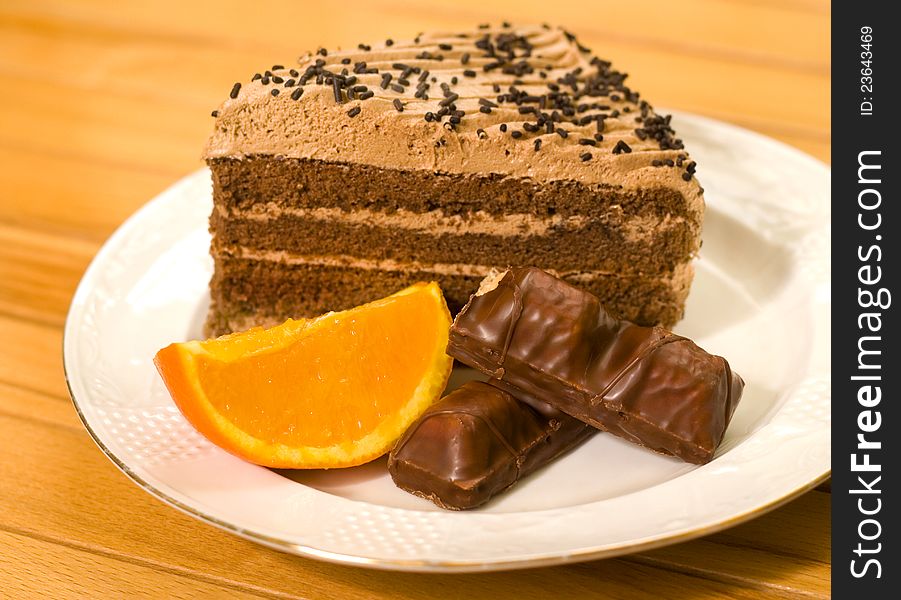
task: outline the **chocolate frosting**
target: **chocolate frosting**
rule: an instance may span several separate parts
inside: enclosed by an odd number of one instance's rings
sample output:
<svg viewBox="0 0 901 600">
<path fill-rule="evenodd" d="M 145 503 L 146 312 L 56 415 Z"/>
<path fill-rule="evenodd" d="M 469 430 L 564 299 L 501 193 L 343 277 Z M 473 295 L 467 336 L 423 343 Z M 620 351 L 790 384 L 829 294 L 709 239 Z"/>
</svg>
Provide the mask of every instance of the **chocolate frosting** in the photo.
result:
<svg viewBox="0 0 901 600">
<path fill-rule="evenodd" d="M 472 381 L 459 388 L 429 408 L 407 431 L 389 455 L 388 468 L 393 480 L 400 488 L 431 501 L 443 508 L 457 510 L 477 507 L 532 472 L 573 448 L 595 433 L 595 429 L 535 399 L 529 399 L 529 404 L 523 403 L 491 384 Z"/>
<path fill-rule="evenodd" d="M 206 159 L 267 155 L 348 163 L 362 163 L 386 168 L 483 175 L 502 174 L 541 180 L 567 180 L 629 188 L 676 188 L 698 216 L 704 210 L 701 189 L 693 175 L 695 166 L 670 127 L 668 118 L 656 115 L 651 106 L 623 83 L 627 76 L 595 57 L 570 34 L 560 28 L 535 26 L 513 27 L 502 26 L 458 32 L 425 32 L 415 39 L 305 55 L 296 66 L 275 67 L 236 87 L 216 112 L 215 129 L 203 154 Z M 332 73 L 343 82 L 354 77 L 347 89 L 334 89 Z M 442 116 L 426 121 L 427 114 Z"/>
<path fill-rule="evenodd" d="M 497 385 L 516 395 L 535 398 L 589 424 L 656 451 L 702 465 L 712 459 L 741 396 L 744 383 L 724 358 L 709 354 L 689 340 L 659 327 L 642 327 L 608 316 L 596 297 L 535 268 L 517 268 L 487 279 L 453 322 L 447 352 L 460 361 L 498 379 Z"/>
</svg>

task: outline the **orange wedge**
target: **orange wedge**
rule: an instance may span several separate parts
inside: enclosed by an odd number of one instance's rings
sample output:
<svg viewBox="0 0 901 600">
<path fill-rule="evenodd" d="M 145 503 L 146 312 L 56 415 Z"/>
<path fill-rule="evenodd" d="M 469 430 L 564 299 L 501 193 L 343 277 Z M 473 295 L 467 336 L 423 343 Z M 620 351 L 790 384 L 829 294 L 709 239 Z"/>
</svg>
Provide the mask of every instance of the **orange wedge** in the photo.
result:
<svg viewBox="0 0 901 600">
<path fill-rule="evenodd" d="M 350 310 L 307 320 L 291 320 L 270 329 L 257 328 L 215 339 L 172 344 L 157 353 L 154 362 L 179 409 L 193 426 L 218 446 L 253 463 L 278 468 L 333 468 L 359 465 L 383 455 L 426 408 L 439 398 L 450 374 L 452 359 L 445 354 L 451 317 L 437 283 L 420 283 L 380 300 Z"/>
</svg>

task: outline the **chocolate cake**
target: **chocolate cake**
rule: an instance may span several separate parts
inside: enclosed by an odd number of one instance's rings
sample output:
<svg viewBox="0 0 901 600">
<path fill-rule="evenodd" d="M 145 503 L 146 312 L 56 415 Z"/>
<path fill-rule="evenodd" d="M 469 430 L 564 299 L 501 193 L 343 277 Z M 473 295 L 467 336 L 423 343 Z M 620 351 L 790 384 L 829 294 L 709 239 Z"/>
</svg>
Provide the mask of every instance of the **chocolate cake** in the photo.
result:
<svg viewBox="0 0 901 600">
<path fill-rule="evenodd" d="M 644 325 L 671 325 L 681 318 L 693 271 L 691 263 L 699 247 L 704 204 L 692 162 L 664 116 L 625 84 L 626 75 L 592 54 L 567 31 L 547 26 L 513 27 L 505 24 L 466 31 L 426 33 L 410 41 L 388 41 L 341 51 L 321 50 L 302 57 L 296 67 L 276 65 L 233 87 L 226 101 L 213 113 L 217 122 L 204 154 L 212 173 L 214 206 L 210 222 L 215 269 L 207 331 L 211 335 L 354 306 L 391 293 L 417 280 L 438 280 L 453 312 L 462 307 L 492 266 L 535 265 L 595 294 L 612 314 Z"/>
</svg>

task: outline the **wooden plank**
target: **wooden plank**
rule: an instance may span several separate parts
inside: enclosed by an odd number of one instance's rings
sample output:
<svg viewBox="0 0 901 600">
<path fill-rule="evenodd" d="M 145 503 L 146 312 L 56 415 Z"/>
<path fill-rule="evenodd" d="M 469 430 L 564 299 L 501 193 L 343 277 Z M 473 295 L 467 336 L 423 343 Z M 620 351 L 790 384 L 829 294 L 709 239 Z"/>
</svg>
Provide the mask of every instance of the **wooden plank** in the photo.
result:
<svg viewBox="0 0 901 600">
<path fill-rule="evenodd" d="M 656 551 L 634 555 L 631 559 L 645 564 L 688 573 L 701 577 L 741 586 L 759 589 L 763 592 L 782 592 L 789 596 L 808 594 L 812 597 L 828 598 L 830 587 L 830 571 L 828 563 L 786 561 L 783 557 L 762 550 L 732 547 L 719 542 L 719 538 L 714 537 L 715 541 L 704 539 L 689 543 L 675 545 Z"/>
<path fill-rule="evenodd" d="M 86 433 L 78 416 L 72 405 L 68 394 L 64 397 L 25 389 L 18 386 L 0 382 L 0 415 L 37 423 L 44 426 L 67 429 L 79 433 Z M 0 516 L 0 525 L 4 521 Z"/>
<path fill-rule="evenodd" d="M 66 543 L 95 547 L 197 573 L 208 573 L 236 584 L 266 586 L 256 573 L 275 569 L 300 574 L 300 570 L 312 568 L 325 592 L 329 577 L 349 578 L 364 588 L 379 579 L 378 574 L 284 557 L 195 522 L 154 500 L 124 479 L 90 442 L 70 407 L 57 399 L 0 385 L 0 463 L 16 463 L 0 467 L 0 482 L 39 478 L 21 489 L 9 491 L 7 508 L 0 493 L 0 523 Z M 828 495 L 815 491 L 751 523 L 700 540 L 619 559 L 527 572 L 543 574 L 535 581 L 519 582 L 526 575 L 461 576 L 486 594 L 499 595 L 507 587 L 511 596 L 534 588 L 535 597 L 557 590 L 587 592 L 605 580 L 608 592 L 618 591 L 630 581 L 620 573 L 662 583 L 642 589 L 645 596 L 672 597 L 673 584 L 695 586 L 694 577 L 730 587 L 706 589 L 722 591 L 736 585 L 766 596 L 781 597 L 812 590 L 824 597 L 828 591 L 828 529 L 821 526 L 829 511 Z M 768 549 L 760 550 L 744 537 L 747 528 L 755 541 L 760 528 L 769 531 Z M 411 575 L 407 595 L 420 596 L 425 577 Z M 52 490 L 54 498 L 43 498 L 29 487 L 33 485 Z M 286 593 L 299 593 L 298 589 L 283 583 L 271 590 Z M 15 461 L 3 458 L 26 447 L 26 455 Z M 782 528 L 784 522 L 798 523 L 783 539 Z M 804 529 L 801 551 L 794 545 L 799 529 Z M 4 425 L 18 430 L 18 438 L 4 434 Z M 450 588 L 465 593 L 466 584 L 454 583 Z M 217 564 L 210 563 L 210 555 L 217 556 Z M 4 448 L 3 437 L 13 442 Z M 67 498 L 62 506 L 55 498 Z"/>
<path fill-rule="evenodd" d="M 815 14 L 826 15 L 830 14 L 830 3 L 823 0 L 718 0 L 722 2 L 743 6 L 775 6 L 783 8 L 790 8 L 797 11 L 807 12 Z"/>
<path fill-rule="evenodd" d="M 141 165 L 148 171 L 171 176 L 198 167 L 203 146 L 213 126 L 209 111 L 194 107 L 179 108 L 163 100 L 137 94 L 115 95 L 102 88 L 79 90 L 51 81 L 16 81 L 4 76 L 1 81 L 8 92 L 0 100 L 0 109 L 7 119 L 0 136 L 0 146 L 10 151 L 40 151 L 52 155 L 85 157 L 100 165 Z M 78 102 L 60 103 L 57 94 L 72 93 L 81 96 Z M 85 179 L 83 184 L 102 186 L 104 182 Z M 92 187 L 87 187 L 81 191 L 88 196 Z M 210 102 L 211 107 L 217 105 L 218 101 Z"/>
<path fill-rule="evenodd" d="M 829 27 L 829 13 L 806 10 L 783 3 L 738 4 L 716 0 L 684 0 L 679 3 L 662 4 L 653 0 L 636 0 L 626 3 L 562 3 L 555 6 L 552 15 L 545 6 L 504 0 L 487 5 L 477 0 L 462 0 L 448 7 L 421 0 L 384 0 L 357 2 L 343 11 L 340 20 L 330 18 L 335 10 L 326 4 L 294 5 L 271 1 L 258 2 L 256 11 L 247 11 L 239 1 L 202 0 L 188 5 L 170 0 L 118 11 L 114 0 L 96 0 L 67 7 L 55 2 L 28 2 L 9 7 L 1 14 L 8 20 L 19 18 L 19 29 L 37 21 L 73 30 L 84 29 L 99 37 L 109 30 L 132 37 L 149 36 L 200 46 L 212 44 L 251 48 L 261 43 L 274 46 L 284 43 L 284 36 L 273 35 L 272 20 L 275 14 L 280 23 L 290 23 L 296 40 L 315 34 L 327 38 L 319 43 L 351 45 L 373 41 L 373 23 L 386 23 L 379 28 L 387 35 L 412 37 L 419 30 L 467 28 L 481 22 L 541 22 L 551 19 L 586 35 L 621 38 L 633 45 L 664 49 L 668 53 L 678 52 L 728 55 L 735 60 L 772 62 L 805 65 L 825 70 L 828 59 L 828 44 L 820 37 Z M 750 20 L 767 24 L 766 28 L 746 27 Z M 183 17 L 176 20 L 165 17 L 176 12 Z"/>
<path fill-rule="evenodd" d="M 764 551 L 777 552 L 782 555 L 801 557 L 825 563 L 830 563 L 831 541 L 831 494 L 815 490 L 799 498 L 798 510 L 806 516 L 803 520 L 798 520 L 795 516 L 784 511 L 773 511 L 765 522 L 756 519 L 744 524 L 739 528 L 730 529 L 719 534 L 719 538 L 724 544 L 741 548 L 753 548 Z"/>
<path fill-rule="evenodd" d="M 59 329 L 0 315 L 0 336 L 5 342 L 0 349 L 0 382 L 60 398 L 68 397 L 61 361 L 62 333 Z"/>
<path fill-rule="evenodd" d="M 0 314 L 57 326 L 63 325 L 71 297 L 84 270 L 98 248 L 98 244 L 7 225 L 0 223 Z"/>
<path fill-rule="evenodd" d="M 268 594 L 252 594 L 249 590 L 230 588 L 141 565 L 15 533 L 3 531 L 0 524 L 0 587 L 5 598 L 31 598 L 106 597 L 155 598 L 234 597 L 236 593 L 241 597 L 273 597 Z"/>
<path fill-rule="evenodd" d="M 830 494 L 819 491 L 811 491 L 799 497 L 786 506 L 759 518 L 711 536 L 694 541 L 636 555 L 635 560 L 695 574 L 699 576 L 751 586 L 765 581 L 768 588 L 773 587 L 789 592 L 815 592 L 823 598 L 829 597 L 831 552 Z M 804 559 L 799 562 L 788 557 Z M 802 514 L 804 523 L 798 523 Z"/>
<path fill-rule="evenodd" d="M 1 56 L 25 56 L 24 60 L 5 67 L 9 77 L 25 78 L 29 85 L 10 85 L 11 93 L 39 95 L 35 101 L 63 111 L 107 104 L 101 97 L 97 102 L 64 103 L 60 108 L 57 94 L 40 92 L 41 85 L 74 85 L 81 95 L 85 86 L 104 92 L 104 97 L 130 93 L 192 106 L 191 118 L 196 122 L 221 100 L 230 83 L 269 63 L 300 52 L 299 42 L 286 42 L 279 37 L 272 41 L 281 47 L 249 50 L 243 45 L 214 47 L 218 59 L 211 58 L 210 38 L 193 39 L 186 32 L 165 38 L 140 29 L 132 37 L 122 38 L 122 31 L 114 28 L 116 11 L 109 11 L 97 23 L 111 22 L 102 31 L 119 32 L 111 39 L 98 33 L 96 24 L 79 34 L 77 27 L 56 40 L 61 25 L 42 25 L 41 16 L 30 30 L 4 37 Z M 675 52 L 670 46 L 632 45 L 622 35 L 586 29 L 585 41 L 632 72 L 635 85 L 657 104 L 702 112 L 716 105 L 718 114 L 730 120 L 775 121 L 812 135 L 828 128 L 828 64 L 814 69 L 800 69 L 757 61 L 737 63 L 722 52 L 705 48 L 693 53 Z M 294 40 L 307 39 L 306 45 L 334 44 L 336 34 L 318 27 L 318 20 L 301 20 Z M 132 117 L 137 114 L 166 117 L 159 127 L 172 128 L 173 111 L 142 110 L 137 100 L 133 110 L 118 111 Z M 804 47 L 814 46 L 819 56 L 828 46 L 828 39 L 805 40 Z M 436 26 L 453 26 L 439 11 L 427 11 Z M 36 68 L 60 60 L 67 61 L 68 68 L 48 72 Z M 351 23 L 342 23 L 340 35 L 356 41 Z M 387 4 L 385 9 L 392 18 L 398 13 L 409 14 L 398 5 Z M 821 31 L 807 24 L 794 33 Z M 189 52 L 184 46 L 190 40 L 200 48 Z M 759 33 L 742 25 L 738 31 Z M 19 98 L 10 107 L 24 106 Z M 53 44 L 41 42 L 46 38 L 55 40 Z M 417 28 L 427 25 L 418 19 Z M 359 23 L 368 27 L 369 20 Z M 680 13 L 689 14 L 680 6 Z"/>
<path fill-rule="evenodd" d="M 0 144 L 0 159 L 5 167 L 0 172 L 0 185 L 4 191 L 3 201 L 0 205 L 0 222 L 11 227 L 25 228 L 58 235 L 79 245 L 87 240 L 97 247 L 129 216 L 141 206 L 178 179 L 180 172 L 149 173 L 140 168 L 118 163 L 72 158 L 62 154 L 4 147 Z M 201 167 L 199 160 L 193 167 Z"/>
<path fill-rule="evenodd" d="M 182 153 L 186 147 L 166 141 L 165 132 L 178 134 L 182 120 L 209 128 L 206 115 L 222 101 L 231 82 L 248 78 L 251 74 L 285 55 L 292 56 L 304 48 L 294 47 L 275 53 L 251 52 L 229 62 L 228 55 L 237 51 L 221 51 L 209 56 L 166 46 L 156 47 L 124 42 L 125 46 L 101 45 L 95 49 L 96 58 L 67 71 L 52 71 L 37 77 L 27 62 L 34 61 L 34 67 L 54 61 L 55 54 L 37 52 L 16 70 L 3 69 L 9 96 L 2 101 L 5 109 L 24 113 L 24 118 L 39 109 L 54 123 L 76 116 L 87 121 L 82 127 L 115 120 L 125 121 L 126 130 L 136 129 L 169 152 Z M 664 53 L 657 49 L 634 48 L 615 39 L 598 37 L 591 40 L 601 53 L 632 73 L 630 81 L 656 105 L 704 112 L 712 106 L 730 118 L 779 121 L 800 131 L 821 131 L 828 127 L 828 73 L 797 72 L 765 65 L 737 64 L 718 58 L 717 54 L 687 55 Z M 36 44 L 17 43 L 12 36 L 0 42 L 3 54 L 18 56 Z M 94 65 L 117 50 L 123 65 L 99 70 Z M 144 73 L 142 68 L 128 68 L 148 63 L 166 65 L 166 73 Z M 58 135 L 38 140 L 27 138 L 32 143 L 50 144 L 61 139 Z M 162 109 L 161 103 L 179 106 L 184 114 Z M 60 97 L 81 96 L 84 102 L 59 102 Z M 22 134 L 15 131 L 4 134 L 6 140 L 21 139 Z M 47 47 L 66 52 L 65 43 Z M 76 44 L 67 55 L 79 56 Z M 119 142 L 129 142 L 132 136 L 120 136 Z M 198 155 L 203 142 L 193 145 Z M 33 100 L 23 106 L 23 96 Z M 160 88 L 161 79 L 170 84 Z M 769 94 L 763 90 L 779 90 Z"/>
</svg>

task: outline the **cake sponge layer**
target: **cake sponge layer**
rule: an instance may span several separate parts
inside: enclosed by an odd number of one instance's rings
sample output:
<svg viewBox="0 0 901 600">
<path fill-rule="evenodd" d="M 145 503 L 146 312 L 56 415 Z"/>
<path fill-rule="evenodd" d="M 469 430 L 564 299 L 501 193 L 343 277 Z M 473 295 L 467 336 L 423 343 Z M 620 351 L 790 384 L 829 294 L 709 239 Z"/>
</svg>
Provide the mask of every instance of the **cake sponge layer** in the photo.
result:
<svg viewBox="0 0 901 600">
<path fill-rule="evenodd" d="M 456 313 L 476 291 L 488 268 L 460 265 L 426 265 L 395 263 L 376 265 L 366 263 L 362 265 L 338 264 L 347 260 L 310 257 L 289 261 L 219 255 L 215 257 L 215 274 L 211 283 L 212 304 L 205 333 L 215 336 L 259 325 L 275 325 L 289 318 L 308 317 L 349 308 L 390 294 L 418 281 L 439 281 L 452 312 Z M 562 278 L 597 295 L 611 313 L 637 323 L 672 325 L 681 318 L 692 275 L 691 263 L 684 263 L 668 275 L 651 278 L 618 276 L 613 274 L 577 272 L 562 273 Z"/>
<path fill-rule="evenodd" d="M 254 155 L 241 158 L 221 157 L 206 160 L 212 171 L 214 197 L 218 206 L 228 211 L 245 210 L 264 202 L 288 208 L 336 208 L 346 211 L 364 209 L 390 213 L 399 209 L 422 214 L 439 208 L 447 215 L 479 211 L 492 215 L 527 214 L 543 218 L 551 215 L 597 218 L 609 216 L 612 211 L 627 216 L 680 217 L 699 227 L 703 216 L 703 203 L 691 192 L 653 180 L 641 187 L 627 188 L 621 185 L 563 179 L 541 182 L 529 178 L 511 177 L 501 173 L 464 174 L 418 169 L 385 168 L 379 166 L 267 155 Z"/>
<path fill-rule="evenodd" d="M 476 223 L 471 220 L 453 220 L 453 226 L 441 228 L 440 217 L 430 218 L 429 214 L 394 216 L 377 213 L 326 212 L 321 218 L 308 213 L 277 213 L 264 216 L 246 214 L 226 215 L 214 211 L 210 225 L 215 234 L 213 251 L 232 248 L 250 248 L 256 251 L 286 252 L 298 255 L 324 255 L 337 254 L 375 260 L 388 259 L 427 264 L 464 261 L 474 264 L 504 266 L 515 264 L 535 265 L 560 271 L 600 271 L 647 276 L 669 272 L 692 256 L 698 243 L 697 231 L 683 220 L 664 218 L 618 220 L 614 219 L 535 219 L 530 228 L 509 226 L 511 220 L 489 219 Z"/>
</svg>

